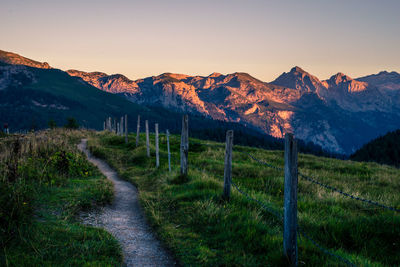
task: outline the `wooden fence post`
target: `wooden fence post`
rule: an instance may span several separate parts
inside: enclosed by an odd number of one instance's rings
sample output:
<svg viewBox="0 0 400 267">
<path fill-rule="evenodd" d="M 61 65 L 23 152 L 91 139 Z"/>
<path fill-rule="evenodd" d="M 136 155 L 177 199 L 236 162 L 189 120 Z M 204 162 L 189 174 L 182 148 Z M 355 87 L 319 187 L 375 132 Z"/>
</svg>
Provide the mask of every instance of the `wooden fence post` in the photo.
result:
<svg viewBox="0 0 400 267">
<path fill-rule="evenodd" d="M 121 115 L 120 122 L 120 126 L 119 135 L 122 136 L 123 136 L 124 121 L 123 115 L 122 117 Z"/>
<path fill-rule="evenodd" d="M 137 127 L 136 142 L 136 147 L 140 146 L 139 145 L 140 128 L 140 115 L 138 115 L 137 123 Z"/>
<path fill-rule="evenodd" d="M 128 125 L 127 118 L 127 114 L 125 114 L 125 143 L 128 144 Z"/>
<path fill-rule="evenodd" d="M 156 151 L 156 167 L 158 168 L 160 163 L 159 162 L 159 140 L 158 123 L 156 123 L 155 126 L 155 143 L 156 149 L 155 147 Z"/>
<path fill-rule="evenodd" d="M 171 172 L 171 157 L 170 150 L 169 135 L 169 131 L 168 129 L 166 130 L 167 144 L 168 158 L 168 162 L 169 172 Z"/>
<path fill-rule="evenodd" d="M 108 131 L 110 131 L 111 133 L 112 129 L 112 125 L 110 124 L 112 124 L 111 119 L 111 117 L 108 117 Z"/>
<path fill-rule="evenodd" d="M 117 133 L 117 125 L 116 118 L 114 118 L 113 121 L 114 121 L 113 130 L 116 135 Z"/>
<path fill-rule="evenodd" d="M 224 181 L 223 198 L 227 200 L 231 199 L 230 198 L 231 181 L 232 177 L 232 157 L 233 137 L 233 130 L 228 130 L 226 133 L 226 145 L 225 154 L 224 175 Z"/>
<path fill-rule="evenodd" d="M 107 122 L 103 121 L 103 131 L 107 130 L 106 129 L 106 123 Z"/>
<path fill-rule="evenodd" d="M 150 153 L 149 140 L 149 131 L 148 120 L 145 120 L 146 137 L 146 143 L 147 153 L 147 157 L 150 157 Z"/>
<path fill-rule="evenodd" d="M 184 115 L 182 118 L 182 129 L 181 138 L 180 155 L 181 171 L 181 175 L 186 176 L 187 176 L 188 170 L 188 151 L 189 147 L 188 128 L 188 115 Z"/>
<path fill-rule="evenodd" d="M 118 135 L 120 135 L 120 124 L 121 123 L 117 122 L 116 133 Z"/>
<path fill-rule="evenodd" d="M 297 140 L 294 139 L 293 134 L 285 134 L 285 166 L 284 170 L 285 174 L 284 187 L 284 226 L 283 241 L 284 255 L 288 258 L 290 266 L 298 266 L 297 230 L 297 194 L 298 178 L 297 155 Z"/>
</svg>

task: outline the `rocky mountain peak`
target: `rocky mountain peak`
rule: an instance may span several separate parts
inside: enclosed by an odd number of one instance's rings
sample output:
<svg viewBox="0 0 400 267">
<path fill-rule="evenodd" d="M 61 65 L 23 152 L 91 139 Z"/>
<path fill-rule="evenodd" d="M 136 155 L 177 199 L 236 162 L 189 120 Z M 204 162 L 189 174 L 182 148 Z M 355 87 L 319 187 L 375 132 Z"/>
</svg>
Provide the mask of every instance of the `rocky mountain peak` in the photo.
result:
<svg viewBox="0 0 400 267">
<path fill-rule="evenodd" d="M 338 73 L 330 77 L 329 81 L 330 81 L 335 84 L 338 85 L 341 83 L 348 82 L 354 79 L 352 79 L 352 78 L 340 72 L 338 72 Z"/>
<path fill-rule="evenodd" d="M 358 81 L 353 79 L 349 76 L 339 72 L 328 79 L 327 82 L 329 85 L 330 90 L 334 90 L 347 91 L 348 93 L 352 93 L 359 92 L 366 90 L 368 86 L 367 82 Z"/>
<path fill-rule="evenodd" d="M 295 65 L 289 72 L 285 72 L 281 74 L 278 78 L 271 82 L 273 84 L 293 89 L 296 89 L 302 92 L 315 92 L 321 89 L 326 87 L 324 83 L 322 82 L 316 77 L 307 72 L 301 68 Z"/>
<path fill-rule="evenodd" d="M 212 78 L 216 78 L 224 75 L 222 75 L 222 74 L 217 72 L 213 72 L 213 73 L 208 76 L 208 77 Z"/>
<path fill-rule="evenodd" d="M 294 73 L 309 74 L 301 68 L 302 67 L 297 66 L 293 67 L 290 71 L 290 73 Z"/>
<path fill-rule="evenodd" d="M 374 74 L 358 78 L 357 80 L 359 81 L 366 82 L 371 85 L 376 87 L 380 87 L 381 90 L 386 90 L 395 91 L 400 90 L 400 74 L 394 71 L 390 72 L 386 71 L 382 71 L 377 74 Z"/>
<path fill-rule="evenodd" d="M 156 77 L 164 78 L 166 77 L 178 80 L 188 79 L 187 78 L 191 77 L 190 75 L 174 73 L 164 73 Z"/>
</svg>

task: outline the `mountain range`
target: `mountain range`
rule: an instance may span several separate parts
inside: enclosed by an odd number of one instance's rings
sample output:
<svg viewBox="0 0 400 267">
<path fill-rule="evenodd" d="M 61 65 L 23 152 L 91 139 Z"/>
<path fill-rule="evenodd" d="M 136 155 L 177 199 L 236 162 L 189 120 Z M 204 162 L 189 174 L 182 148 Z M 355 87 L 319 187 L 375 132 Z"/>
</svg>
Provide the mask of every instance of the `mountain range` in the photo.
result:
<svg viewBox="0 0 400 267">
<path fill-rule="evenodd" d="M 87 73 L 74 70 L 67 71 L 70 75 L 75 76 L 102 90 L 123 95 L 132 102 L 147 105 L 156 105 L 178 111 L 200 114 L 219 120 L 238 122 L 252 127 L 278 138 L 282 138 L 286 132 L 292 132 L 299 138 L 316 144 L 330 151 L 346 154 L 352 153 L 362 145 L 375 137 L 400 127 L 400 74 L 396 72 L 381 72 L 377 74 L 354 79 L 342 73 L 338 73 L 326 80 L 321 80 L 299 67 L 295 67 L 269 83 L 261 81 L 245 73 L 236 73 L 224 75 L 215 72 L 207 76 L 192 76 L 181 74 L 167 73 L 133 81 L 122 75 L 109 75 L 96 73 Z"/>
<path fill-rule="evenodd" d="M 367 142 L 385 133 L 400 128 L 400 73 L 383 71 L 379 73 L 354 79 L 342 73 L 338 73 L 326 80 L 321 80 L 299 67 L 294 67 L 271 82 L 263 82 L 246 73 L 234 73 L 225 75 L 218 73 L 213 73 L 207 76 L 191 76 L 183 74 L 166 73 L 133 81 L 121 74 L 110 75 L 100 72 L 85 72 L 77 70 L 70 70 L 66 72 L 78 82 L 90 85 L 106 92 L 121 96 L 129 101 L 142 106 L 163 108 L 175 112 L 186 112 L 215 120 L 239 123 L 251 129 L 280 138 L 287 132 L 292 132 L 299 138 L 307 142 L 311 142 L 335 153 L 350 154 Z M 46 63 L 40 63 L 8 52 L 0 51 L 0 61 L 17 66 L 25 65 L 30 67 L 47 69 L 52 68 Z M 0 90 L 6 83 L 0 77 Z"/>
</svg>

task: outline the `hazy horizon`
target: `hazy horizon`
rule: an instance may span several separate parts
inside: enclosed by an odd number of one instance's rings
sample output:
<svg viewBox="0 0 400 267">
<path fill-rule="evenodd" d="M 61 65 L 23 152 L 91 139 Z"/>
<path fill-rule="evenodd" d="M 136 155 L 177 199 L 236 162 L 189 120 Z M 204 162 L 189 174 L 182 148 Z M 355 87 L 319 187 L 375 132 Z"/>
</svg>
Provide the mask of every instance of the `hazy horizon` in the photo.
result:
<svg viewBox="0 0 400 267">
<path fill-rule="evenodd" d="M 323 80 L 338 72 L 342 72 L 354 78 L 384 71 L 400 71 L 400 36 L 398 28 L 400 17 L 397 13 L 400 8 L 400 1 L 302 1 L 200 1 L 115 1 L 111 3 L 107 1 L 37 1 L 29 0 L 13 1 L 5 0 L 0 11 L 0 28 L 3 35 L 0 49 L 16 53 L 35 60 L 48 62 L 51 66 L 65 70 L 100 71 L 110 74 L 121 73 L 134 80 L 167 72 L 206 76 L 214 72 L 224 73 L 245 72 L 267 83 L 295 66 L 299 66 Z"/>
</svg>

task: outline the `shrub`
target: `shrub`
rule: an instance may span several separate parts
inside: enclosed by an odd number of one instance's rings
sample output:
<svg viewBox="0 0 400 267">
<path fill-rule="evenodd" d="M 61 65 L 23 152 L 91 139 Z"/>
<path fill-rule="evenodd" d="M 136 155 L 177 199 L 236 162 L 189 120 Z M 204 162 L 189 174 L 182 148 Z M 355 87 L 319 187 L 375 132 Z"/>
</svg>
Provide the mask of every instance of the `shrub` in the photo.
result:
<svg viewBox="0 0 400 267">
<path fill-rule="evenodd" d="M 68 129 L 78 129 L 79 127 L 79 125 L 76 119 L 72 117 L 68 117 L 70 118 L 67 118 L 67 122 L 65 126 L 64 127 Z"/>
</svg>

